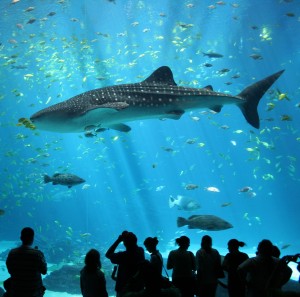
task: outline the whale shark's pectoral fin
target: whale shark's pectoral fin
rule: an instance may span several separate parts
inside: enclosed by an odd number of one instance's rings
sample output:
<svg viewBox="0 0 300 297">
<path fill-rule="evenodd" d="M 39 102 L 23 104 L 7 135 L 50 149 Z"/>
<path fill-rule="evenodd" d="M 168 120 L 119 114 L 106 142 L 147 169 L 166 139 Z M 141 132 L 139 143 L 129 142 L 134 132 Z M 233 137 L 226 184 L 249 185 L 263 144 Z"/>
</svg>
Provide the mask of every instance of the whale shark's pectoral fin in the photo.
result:
<svg viewBox="0 0 300 297">
<path fill-rule="evenodd" d="M 213 87 L 210 85 L 208 85 L 203 88 L 203 89 L 210 90 L 208 91 L 213 91 Z"/>
<path fill-rule="evenodd" d="M 107 126 L 108 128 L 122 132 L 128 132 L 132 129 L 129 126 L 121 123 L 117 124 L 115 124 Z"/>
<path fill-rule="evenodd" d="M 167 111 L 164 117 L 165 118 L 177 120 L 179 120 L 184 113 L 184 110 L 172 110 L 168 112 Z"/>
<path fill-rule="evenodd" d="M 218 113 L 220 112 L 223 106 L 221 105 L 217 105 L 215 106 L 214 106 L 211 108 L 210 109 L 215 112 Z"/>
</svg>

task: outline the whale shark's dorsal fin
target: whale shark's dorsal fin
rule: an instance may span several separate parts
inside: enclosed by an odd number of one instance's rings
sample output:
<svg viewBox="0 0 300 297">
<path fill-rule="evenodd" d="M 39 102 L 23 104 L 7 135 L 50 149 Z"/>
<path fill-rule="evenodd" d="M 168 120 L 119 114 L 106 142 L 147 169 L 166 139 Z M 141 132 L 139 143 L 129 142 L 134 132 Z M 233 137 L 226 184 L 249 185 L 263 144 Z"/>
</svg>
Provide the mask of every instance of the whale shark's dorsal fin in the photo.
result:
<svg viewBox="0 0 300 297">
<path fill-rule="evenodd" d="M 173 75 L 173 74 L 170 68 L 166 66 L 162 66 L 153 72 L 148 78 L 143 81 L 142 80 L 142 84 L 153 84 L 170 85 L 168 86 L 172 85 L 176 86 L 177 85 L 174 80 Z"/>
</svg>

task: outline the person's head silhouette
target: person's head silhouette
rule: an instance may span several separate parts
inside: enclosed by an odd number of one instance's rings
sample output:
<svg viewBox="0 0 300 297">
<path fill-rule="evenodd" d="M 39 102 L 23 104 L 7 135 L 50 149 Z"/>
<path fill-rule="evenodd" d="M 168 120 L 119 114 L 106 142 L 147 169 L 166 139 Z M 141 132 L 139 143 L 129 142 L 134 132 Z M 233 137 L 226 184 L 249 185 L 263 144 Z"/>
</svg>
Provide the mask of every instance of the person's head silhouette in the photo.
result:
<svg viewBox="0 0 300 297">
<path fill-rule="evenodd" d="M 32 245 L 34 238 L 34 231 L 33 229 L 29 227 L 26 227 L 22 229 L 20 238 L 22 242 L 23 245 L 30 245 L 28 246 Z"/>
</svg>

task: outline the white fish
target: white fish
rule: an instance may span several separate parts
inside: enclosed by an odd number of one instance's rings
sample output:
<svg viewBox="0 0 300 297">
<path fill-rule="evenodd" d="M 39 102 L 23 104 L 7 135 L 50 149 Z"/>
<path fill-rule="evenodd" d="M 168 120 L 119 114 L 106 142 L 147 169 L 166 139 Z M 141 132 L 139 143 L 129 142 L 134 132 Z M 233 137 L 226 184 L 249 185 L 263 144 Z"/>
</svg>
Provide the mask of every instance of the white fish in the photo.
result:
<svg viewBox="0 0 300 297">
<path fill-rule="evenodd" d="M 177 206 L 178 210 L 192 211 L 195 210 L 199 209 L 201 207 L 197 200 L 185 196 L 177 195 L 175 198 L 172 196 L 169 197 L 169 207 L 172 208 L 175 206 Z"/>
<path fill-rule="evenodd" d="M 220 190 L 216 187 L 211 186 L 209 187 L 205 187 L 205 191 L 206 190 L 210 192 L 220 192 Z"/>
</svg>

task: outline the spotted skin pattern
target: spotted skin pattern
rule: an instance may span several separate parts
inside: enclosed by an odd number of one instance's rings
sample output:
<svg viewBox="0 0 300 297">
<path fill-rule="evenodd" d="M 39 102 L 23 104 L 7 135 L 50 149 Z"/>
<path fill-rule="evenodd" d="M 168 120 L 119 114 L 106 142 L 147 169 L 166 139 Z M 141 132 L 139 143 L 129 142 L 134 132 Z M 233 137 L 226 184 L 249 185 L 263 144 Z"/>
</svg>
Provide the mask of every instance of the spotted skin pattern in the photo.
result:
<svg viewBox="0 0 300 297">
<path fill-rule="evenodd" d="M 257 111 L 257 107 L 261 98 L 270 87 L 279 77 L 283 72 L 283 70 L 253 84 L 236 96 L 218 92 L 214 92 L 211 86 L 200 89 L 177 86 L 173 78 L 173 74 L 170 68 L 166 66 L 162 66 L 155 71 L 145 80 L 139 83 L 127 84 L 113 86 L 101 88 L 85 92 L 67 100 L 44 109 L 32 115 L 30 119 L 38 129 L 66 133 L 86 132 L 92 130 L 98 130 L 113 129 L 124 132 L 130 131 L 130 127 L 123 123 L 132 121 L 155 118 L 160 119 L 168 118 L 178 120 L 185 112 L 203 108 L 210 109 L 216 112 L 220 112 L 223 106 L 231 104 L 237 105 L 241 110 L 248 123 L 254 127 L 259 129 L 259 119 Z"/>
</svg>

